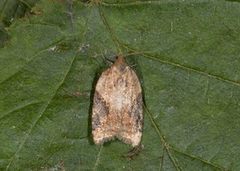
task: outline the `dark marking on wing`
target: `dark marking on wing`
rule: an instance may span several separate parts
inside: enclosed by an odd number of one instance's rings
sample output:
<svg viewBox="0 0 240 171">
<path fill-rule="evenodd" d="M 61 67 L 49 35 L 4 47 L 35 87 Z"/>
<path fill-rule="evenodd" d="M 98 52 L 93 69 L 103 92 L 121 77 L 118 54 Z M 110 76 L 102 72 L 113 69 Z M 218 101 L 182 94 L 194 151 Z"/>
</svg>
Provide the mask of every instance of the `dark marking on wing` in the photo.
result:
<svg viewBox="0 0 240 171">
<path fill-rule="evenodd" d="M 96 113 L 95 114 L 92 119 L 92 129 L 94 130 L 101 125 L 100 118 L 102 118 L 109 114 L 109 109 L 106 103 L 99 93 L 96 91 L 94 95 L 94 109 Z"/>
<path fill-rule="evenodd" d="M 142 115 L 143 108 L 143 104 L 142 95 L 143 94 L 139 93 L 136 99 L 135 99 L 131 109 L 131 112 L 130 110 L 128 114 L 129 116 L 129 117 L 133 118 L 135 123 L 136 123 L 136 129 L 141 132 L 142 132 L 143 120 L 143 113 Z"/>
</svg>

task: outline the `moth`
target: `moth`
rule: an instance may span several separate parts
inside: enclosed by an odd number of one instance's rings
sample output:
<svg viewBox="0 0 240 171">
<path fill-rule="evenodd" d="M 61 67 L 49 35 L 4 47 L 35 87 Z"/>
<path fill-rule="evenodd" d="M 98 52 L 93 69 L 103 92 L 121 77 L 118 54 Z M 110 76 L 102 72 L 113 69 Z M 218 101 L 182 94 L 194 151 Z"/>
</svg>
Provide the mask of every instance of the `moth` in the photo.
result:
<svg viewBox="0 0 240 171">
<path fill-rule="evenodd" d="M 135 147 L 139 145 L 141 141 L 142 134 L 143 128 L 143 101 L 141 85 L 137 76 L 133 69 L 129 67 L 125 61 L 123 56 L 118 56 L 116 60 L 112 66 L 102 73 L 96 85 L 95 90 L 93 101 L 92 114 L 92 130 L 93 140 L 95 144 L 103 144 L 103 143 L 116 138 L 122 141 Z"/>
</svg>

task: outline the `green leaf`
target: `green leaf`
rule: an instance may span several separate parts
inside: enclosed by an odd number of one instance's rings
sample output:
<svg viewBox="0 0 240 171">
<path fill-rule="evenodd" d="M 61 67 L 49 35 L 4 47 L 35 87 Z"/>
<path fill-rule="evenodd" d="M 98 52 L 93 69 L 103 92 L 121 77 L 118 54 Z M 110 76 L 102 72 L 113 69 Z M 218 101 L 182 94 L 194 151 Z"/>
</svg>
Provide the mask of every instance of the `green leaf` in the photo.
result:
<svg viewBox="0 0 240 171">
<path fill-rule="evenodd" d="M 182 170 L 186 171 L 199 170 L 209 171 L 222 170 L 240 170 L 240 138 L 239 134 L 240 126 L 240 30 L 240 5 L 239 1 L 207 0 L 200 1 L 190 0 L 186 1 L 174 0 L 150 1 L 95 1 L 89 2 L 81 1 L 57 1 L 41 0 L 32 10 L 34 15 L 15 21 L 8 29 L 9 40 L 0 51 L 0 170 L 162 170 L 167 171 Z M 144 129 L 142 142 L 143 146 L 139 153 L 130 158 L 126 156 L 131 147 L 119 141 L 113 141 L 101 146 L 94 145 L 91 138 L 91 107 L 94 84 L 101 73 L 107 66 L 105 58 L 110 58 L 120 53 L 126 55 L 128 63 L 135 68 L 141 80 L 145 98 Z"/>
<path fill-rule="evenodd" d="M 1 1 L 0 2 L 0 21 L 4 23 L 5 25 L 9 25 L 16 19 L 20 17 L 24 16 L 25 13 L 29 11 L 34 4 L 40 0 L 3 0 Z"/>
</svg>

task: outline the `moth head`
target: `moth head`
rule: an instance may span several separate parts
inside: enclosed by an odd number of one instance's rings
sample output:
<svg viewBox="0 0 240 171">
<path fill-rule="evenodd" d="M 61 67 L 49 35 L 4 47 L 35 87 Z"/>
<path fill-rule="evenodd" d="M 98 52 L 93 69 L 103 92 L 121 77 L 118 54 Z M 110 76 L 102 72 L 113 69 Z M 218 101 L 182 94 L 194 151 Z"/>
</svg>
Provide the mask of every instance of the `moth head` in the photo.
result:
<svg viewBox="0 0 240 171">
<path fill-rule="evenodd" d="M 120 55 L 116 57 L 116 62 L 115 60 L 114 66 L 121 72 L 123 72 L 127 66 L 127 65 L 123 56 Z"/>
</svg>

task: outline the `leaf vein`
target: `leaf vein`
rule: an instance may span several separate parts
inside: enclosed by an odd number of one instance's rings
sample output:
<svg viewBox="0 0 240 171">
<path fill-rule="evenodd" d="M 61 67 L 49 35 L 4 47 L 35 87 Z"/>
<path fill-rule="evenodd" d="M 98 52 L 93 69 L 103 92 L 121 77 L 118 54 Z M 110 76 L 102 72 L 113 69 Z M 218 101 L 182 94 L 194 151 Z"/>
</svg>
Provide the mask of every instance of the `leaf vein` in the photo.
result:
<svg viewBox="0 0 240 171">
<path fill-rule="evenodd" d="M 213 78 L 217 80 L 229 83 L 233 85 L 238 86 L 240 87 L 240 82 L 235 81 L 227 78 L 222 77 L 218 75 L 215 75 L 215 74 L 200 70 L 201 69 L 192 68 L 194 67 L 187 66 L 174 62 L 163 60 L 152 56 L 148 54 L 143 54 L 145 57 L 162 63 L 169 65 L 185 70 L 191 71 L 199 74 L 204 75 L 208 77 Z"/>
<path fill-rule="evenodd" d="M 1 118 L 0 116 L 0 121 L 6 117 L 10 114 L 21 109 L 23 109 L 28 106 L 33 105 L 40 103 L 42 102 L 40 101 L 30 101 L 32 102 L 28 102 L 20 105 L 14 108 L 13 109 L 6 112 L 2 114 Z"/>
<path fill-rule="evenodd" d="M 99 13 L 103 22 L 110 34 L 110 36 L 115 45 L 119 52 L 120 54 L 121 52 L 120 44 L 117 38 L 114 34 L 113 30 L 108 23 L 106 18 L 103 12 L 99 6 L 98 10 L 99 8 Z"/>
<path fill-rule="evenodd" d="M 74 55 L 72 60 L 62 80 L 59 84 L 54 92 L 43 108 L 43 109 L 40 113 L 40 114 L 34 122 L 32 126 L 30 128 L 26 135 L 23 139 L 23 140 L 16 151 L 10 159 L 10 160 L 6 168 L 6 171 L 9 170 L 10 167 L 13 161 L 17 155 L 22 149 L 24 145 L 29 137 L 33 129 L 37 124 L 40 119 L 41 119 L 44 114 L 44 113 L 55 96 L 58 90 L 64 82 L 67 76 L 70 71 L 76 57 L 76 55 Z"/>
<path fill-rule="evenodd" d="M 145 107 L 146 111 L 156 131 L 160 138 L 160 139 L 166 150 L 166 151 L 174 165 L 177 170 L 182 170 L 178 165 L 176 160 L 172 155 L 170 150 L 174 150 L 173 151 L 186 156 L 190 158 L 198 160 L 213 167 L 217 169 L 223 170 L 227 170 L 226 169 L 222 167 L 215 164 L 209 162 L 203 159 L 193 155 L 180 151 L 173 147 L 169 144 L 167 142 L 159 127 L 158 127 L 153 118 L 152 115 L 146 106 Z"/>
<path fill-rule="evenodd" d="M 94 165 L 93 171 L 95 171 L 96 170 L 99 163 L 100 158 L 103 147 L 103 146 L 102 144 L 98 153 L 97 158 Z"/>
<path fill-rule="evenodd" d="M 25 67 L 31 62 L 40 58 L 36 58 L 39 57 L 37 56 L 47 51 L 49 48 L 50 47 L 59 43 L 63 41 L 63 39 L 61 39 L 47 46 L 43 49 L 40 50 L 29 59 L 31 60 L 25 61 L 27 62 L 20 67 L 19 68 L 19 69 L 10 75 L 6 78 L 0 81 L 0 85 L 1 84 L 5 82 L 15 76 L 21 71 L 22 71 L 24 67 Z M 41 59 L 41 56 L 40 57 Z"/>
<path fill-rule="evenodd" d="M 125 6 L 140 5 L 155 4 L 161 4 L 162 2 L 157 0 L 155 1 L 136 1 L 132 2 L 120 3 L 114 3 L 102 2 L 101 4 L 105 6 Z"/>
<path fill-rule="evenodd" d="M 205 160 L 201 158 L 187 153 L 180 151 L 175 148 L 171 147 L 172 150 L 178 153 L 186 156 L 193 159 L 201 161 L 201 162 L 216 168 L 222 170 L 228 170 L 218 165 L 211 163 L 210 162 Z"/>
<path fill-rule="evenodd" d="M 182 170 L 178 164 L 174 156 L 173 157 L 170 151 L 171 146 L 168 144 L 161 132 L 154 120 L 150 112 L 146 106 L 144 106 L 150 120 L 156 131 L 159 136 L 162 143 L 162 144 L 166 150 L 167 153 L 170 159 L 177 171 L 181 171 Z"/>
</svg>

